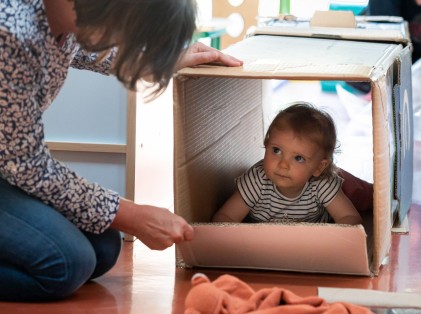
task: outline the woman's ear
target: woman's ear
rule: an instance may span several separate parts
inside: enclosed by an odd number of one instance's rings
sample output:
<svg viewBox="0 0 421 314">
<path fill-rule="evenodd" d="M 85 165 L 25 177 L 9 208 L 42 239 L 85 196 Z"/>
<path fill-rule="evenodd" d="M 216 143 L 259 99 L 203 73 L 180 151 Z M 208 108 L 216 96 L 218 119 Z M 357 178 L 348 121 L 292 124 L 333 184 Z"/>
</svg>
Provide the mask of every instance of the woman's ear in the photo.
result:
<svg viewBox="0 0 421 314">
<path fill-rule="evenodd" d="M 313 172 L 313 176 L 315 177 L 319 177 L 323 172 L 330 164 L 330 161 L 328 159 L 324 159 L 322 160 L 321 160 L 317 169 Z"/>
</svg>

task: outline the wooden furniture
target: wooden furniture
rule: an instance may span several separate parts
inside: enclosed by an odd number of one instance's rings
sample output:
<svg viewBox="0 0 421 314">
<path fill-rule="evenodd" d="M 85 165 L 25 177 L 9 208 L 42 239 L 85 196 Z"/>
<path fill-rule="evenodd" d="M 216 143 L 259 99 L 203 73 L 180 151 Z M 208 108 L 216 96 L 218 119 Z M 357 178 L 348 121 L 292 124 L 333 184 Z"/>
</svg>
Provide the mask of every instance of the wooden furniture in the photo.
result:
<svg viewBox="0 0 421 314">
<path fill-rule="evenodd" d="M 218 18 L 225 18 L 229 20 L 233 17 L 241 18 L 244 24 L 240 34 L 233 36 L 231 32 L 231 26 L 227 26 L 227 34 L 221 37 L 221 49 L 224 49 L 230 45 L 238 41 L 242 40 L 247 31 L 250 26 L 256 25 L 258 12 L 259 0 L 251 0 L 243 1 L 240 5 L 236 6 L 231 5 L 229 0 L 214 0 L 212 3 L 213 17 Z"/>
</svg>

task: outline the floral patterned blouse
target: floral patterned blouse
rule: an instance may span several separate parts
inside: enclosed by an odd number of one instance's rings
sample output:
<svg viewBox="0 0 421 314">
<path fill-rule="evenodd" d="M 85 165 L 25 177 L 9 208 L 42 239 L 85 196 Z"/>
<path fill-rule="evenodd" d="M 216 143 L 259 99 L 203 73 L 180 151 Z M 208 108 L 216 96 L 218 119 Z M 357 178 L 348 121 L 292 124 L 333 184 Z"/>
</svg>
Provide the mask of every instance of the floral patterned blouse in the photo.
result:
<svg viewBox="0 0 421 314">
<path fill-rule="evenodd" d="M 59 46 L 49 27 L 42 0 L 1 0 L 0 5 L 0 177 L 55 208 L 80 229 L 95 233 L 102 233 L 113 221 L 119 205 L 119 194 L 83 178 L 52 157 L 44 141 L 43 113 L 50 105 L 57 95 L 65 80 L 69 67 L 92 70 L 105 74 L 109 74 L 112 55 L 101 63 L 94 63 L 96 55 L 82 50 L 78 45 L 73 35 L 67 35 L 63 45 Z"/>
</svg>

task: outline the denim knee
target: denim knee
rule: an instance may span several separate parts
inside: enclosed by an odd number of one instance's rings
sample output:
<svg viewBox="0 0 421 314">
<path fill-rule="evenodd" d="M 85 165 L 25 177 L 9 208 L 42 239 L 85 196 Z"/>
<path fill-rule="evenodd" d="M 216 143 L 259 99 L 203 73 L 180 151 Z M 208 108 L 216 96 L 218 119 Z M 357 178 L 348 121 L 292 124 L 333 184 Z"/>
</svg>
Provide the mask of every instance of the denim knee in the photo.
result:
<svg viewBox="0 0 421 314">
<path fill-rule="evenodd" d="M 96 267 L 97 261 L 95 252 L 90 242 L 80 230 L 54 209 L 10 186 L 2 186 L 0 190 L 0 300 L 21 301 L 37 301 L 58 299 L 63 298 L 71 294 L 91 277 Z"/>
<path fill-rule="evenodd" d="M 62 273 L 56 271 L 57 276 L 54 276 L 54 273 L 47 277 L 43 276 L 43 279 L 38 278 L 44 289 L 46 299 L 60 299 L 68 297 L 89 280 L 95 270 L 97 263 L 96 253 L 88 241 L 84 243 L 78 243 L 73 250 L 69 251 L 62 255 L 61 261 L 58 261 L 58 267 L 64 269 Z"/>
<path fill-rule="evenodd" d="M 84 234 L 90 242 L 94 250 L 96 255 L 97 263 L 94 271 L 90 279 L 94 279 L 104 274 L 110 270 L 116 263 L 121 252 L 122 240 L 120 232 L 114 229 L 110 228 L 101 234 L 97 234 L 85 233 Z"/>
<path fill-rule="evenodd" d="M 0 259 L 0 300 L 7 301 L 46 301 L 62 299 L 69 296 L 74 292 L 90 278 L 96 267 L 96 257 L 93 248 L 79 231 L 80 237 L 79 241 L 68 244 L 61 242 L 59 246 L 47 242 L 43 250 L 38 250 L 39 259 L 35 257 L 24 260 L 19 260 L 14 256 L 9 254 L 7 258 L 3 256 Z"/>
</svg>

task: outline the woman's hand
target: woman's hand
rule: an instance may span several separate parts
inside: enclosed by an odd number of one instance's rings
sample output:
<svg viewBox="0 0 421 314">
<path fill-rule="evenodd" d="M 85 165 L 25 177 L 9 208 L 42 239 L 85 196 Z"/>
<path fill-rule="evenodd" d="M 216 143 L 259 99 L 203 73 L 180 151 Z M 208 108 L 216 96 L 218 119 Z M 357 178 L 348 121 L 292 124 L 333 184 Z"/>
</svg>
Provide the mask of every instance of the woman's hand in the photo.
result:
<svg viewBox="0 0 421 314">
<path fill-rule="evenodd" d="M 244 63 L 243 62 L 231 56 L 225 54 L 218 50 L 199 42 L 196 42 L 189 47 L 182 55 L 176 65 L 176 71 L 186 67 L 209 63 L 215 63 L 227 66 L 235 67 L 240 66 Z"/>
<path fill-rule="evenodd" d="M 170 212 L 168 209 L 146 205 L 139 205 L 125 199 L 121 198 L 118 212 L 111 226 L 116 229 L 134 236 L 138 238 L 142 242 L 151 249 L 158 250 L 163 250 L 171 246 L 175 243 L 179 243 L 185 241 L 189 241 L 193 239 L 193 227 L 188 224 L 183 218 Z"/>
</svg>

